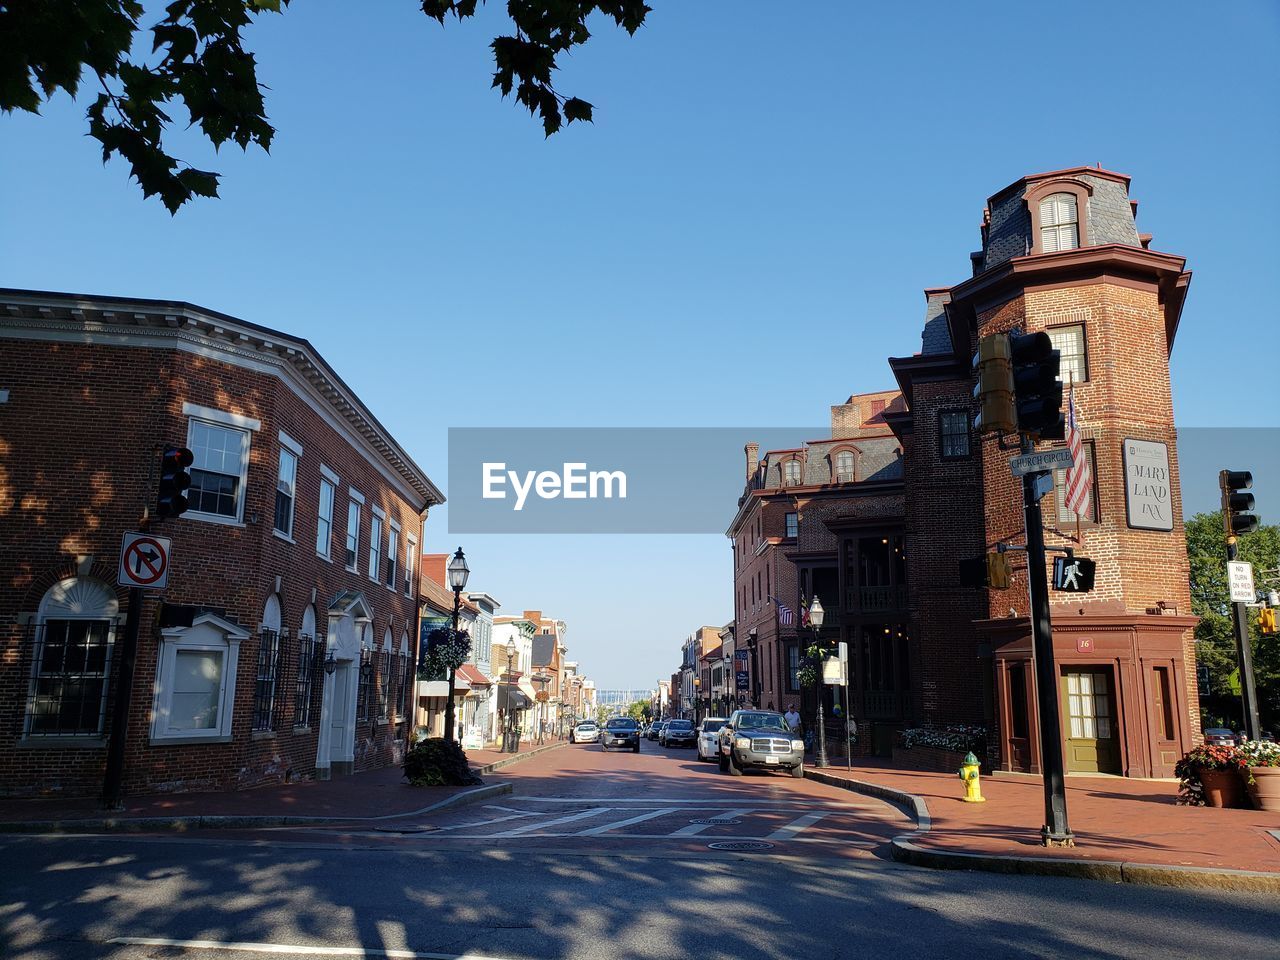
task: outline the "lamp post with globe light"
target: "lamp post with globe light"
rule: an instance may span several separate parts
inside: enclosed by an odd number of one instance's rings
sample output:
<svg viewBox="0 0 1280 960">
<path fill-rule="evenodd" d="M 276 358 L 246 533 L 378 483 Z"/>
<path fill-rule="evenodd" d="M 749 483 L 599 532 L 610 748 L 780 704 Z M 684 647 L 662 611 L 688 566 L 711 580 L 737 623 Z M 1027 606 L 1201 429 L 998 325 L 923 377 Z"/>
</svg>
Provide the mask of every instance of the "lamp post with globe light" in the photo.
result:
<svg viewBox="0 0 1280 960">
<path fill-rule="evenodd" d="M 825 680 L 823 669 L 825 660 L 821 647 L 820 631 L 825 617 L 825 612 L 816 593 L 808 608 L 808 616 L 809 626 L 812 631 L 814 645 L 818 650 L 816 673 L 817 715 L 817 738 L 815 767 L 824 768 L 829 766 L 826 748 L 824 708 L 823 699 Z"/>
<path fill-rule="evenodd" d="M 465 588 L 469 575 L 469 569 L 462 549 L 460 546 L 448 563 L 447 574 L 449 585 L 454 594 L 454 601 L 452 617 L 452 638 L 456 640 L 459 632 L 460 602 L 461 591 Z M 451 663 L 448 670 L 448 698 L 446 704 L 444 738 L 447 742 L 452 740 L 454 731 L 454 689 L 456 669 Z"/>
</svg>

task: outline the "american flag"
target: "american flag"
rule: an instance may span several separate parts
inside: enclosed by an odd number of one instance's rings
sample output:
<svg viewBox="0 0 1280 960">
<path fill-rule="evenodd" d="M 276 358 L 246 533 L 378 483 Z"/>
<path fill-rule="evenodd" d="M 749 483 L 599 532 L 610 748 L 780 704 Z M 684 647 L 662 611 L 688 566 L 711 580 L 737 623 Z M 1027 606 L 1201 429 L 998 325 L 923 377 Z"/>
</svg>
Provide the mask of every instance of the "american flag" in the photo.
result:
<svg viewBox="0 0 1280 960">
<path fill-rule="evenodd" d="M 794 621 L 794 611 L 788 606 L 775 598 L 771 597 L 769 598 L 774 601 L 777 606 L 778 610 L 779 623 L 783 626 L 791 626 Z"/>
<path fill-rule="evenodd" d="M 1081 439 L 1074 403 L 1074 387 L 1072 383 L 1069 393 L 1067 435 L 1066 440 L 1075 464 L 1066 471 L 1065 486 L 1065 507 L 1080 517 L 1092 518 L 1091 493 L 1093 483 L 1089 461 Z"/>
</svg>

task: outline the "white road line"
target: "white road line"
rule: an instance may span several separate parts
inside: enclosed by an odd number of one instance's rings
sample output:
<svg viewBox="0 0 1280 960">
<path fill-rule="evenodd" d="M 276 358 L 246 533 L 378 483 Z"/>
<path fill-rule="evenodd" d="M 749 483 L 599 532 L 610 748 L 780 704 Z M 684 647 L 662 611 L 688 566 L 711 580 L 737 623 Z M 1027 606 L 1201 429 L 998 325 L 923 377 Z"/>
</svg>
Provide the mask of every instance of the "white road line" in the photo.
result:
<svg viewBox="0 0 1280 960">
<path fill-rule="evenodd" d="M 678 808 L 664 808 L 599 826 L 580 832 L 575 836 L 594 836 L 637 823 L 652 819 L 668 814 L 678 812 Z"/>
<path fill-rule="evenodd" d="M 662 804 L 671 804 L 698 809 L 723 809 L 732 797 L 718 801 L 714 798 L 615 798 L 525 797 L 521 796 L 519 802 L 570 804 L 583 804 L 598 803 L 603 799 L 608 799 L 610 804 L 617 806 L 652 806 Z M 774 800 L 752 798 L 753 808 L 758 809 L 775 807 L 803 809 L 814 808 L 838 810 L 879 808 L 886 805 L 883 801 L 874 801 L 867 803 L 846 803 L 822 801 L 792 800 Z"/>
<path fill-rule="evenodd" d="M 382 957 L 406 960 L 503 960 L 508 959 L 494 955 L 473 953 L 469 951 L 462 955 L 397 949 L 246 942 L 133 937 L 119 937 L 107 940 L 106 945 L 127 945 L 182 948 L 197 950 L 221 950 L 276 954 L 348 957 Z"/>
<path fill-rule="evenodd" d="M 589 818 L 609 811 L 611 807 L 600 807 L 544 822 L 536 823 L 504 832 L 490 835 L 494 839 L 514 837 L 534 832 L 565 823 Z"/>
<path fill-rule="evenodd" d="M 691 824 L 672 832 L 669 836 L 675 838 L 694 836 L 716 824 Z M 756 812 L 756 808 L 746 808 L 748 809 L 727 810 L 718 816 L 725 819 L 739 818 Z"/>
<path fill-rule="evenodd" d="M 789 840 L 813 824 L 826 817 L 828 813 L 809 813 L 798 818 L 791 823 L 771 833 L 766 839 L 771 840 Z"/>
<path fill-rule="evenodd" d="M 513 812 L 506 816 L 497 817 L 486 820 L 469 822 L 467 823 L 441 827 L 439 829 L 443 831 L 479 827 L 516 819 L 542 815 L 540 811 L 530 811 L 528 812 Z"/>
</svg>

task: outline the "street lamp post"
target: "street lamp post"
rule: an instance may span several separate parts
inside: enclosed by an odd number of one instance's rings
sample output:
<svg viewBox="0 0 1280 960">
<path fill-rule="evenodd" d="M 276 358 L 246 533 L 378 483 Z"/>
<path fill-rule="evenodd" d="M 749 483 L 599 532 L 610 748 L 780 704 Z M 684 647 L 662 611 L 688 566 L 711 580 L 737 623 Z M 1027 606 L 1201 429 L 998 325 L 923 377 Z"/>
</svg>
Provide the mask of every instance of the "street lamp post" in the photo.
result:
<svg viewBox="0 0 1280 960">
<path fill-rule="evenodd" d="M 752 704 L 754 708 L 760 709 L 761 689 L 758 644 L 758 637 L 756 629 L 752 628 L 748 634 L 747 640 L 752 659 L 751 666 Z"/>
<path fill-rule="evenodd" d="M 450 587 L 454 594 L 454 601 L 452 617 L 452 638 L 456 640 L 459 632 L 460 602 L 461 591 L 465 588 L 469 574 L 469 569 L 462 549 L 460 546 L 448 564 L 447 573 Z M 455 667 L 451 664 L 448 671 L 448 698 L 446 703 L 444 739 L 448 741 L 453 740 L 454 726 L 454 697 Z"/>
<path fill-rule="evenodd" d="M 813 633 L 815 646 L 819 646 L 819 655 L 816 674 L 817 710 L 817 747 L 815 761 L 815 767 L 824 768 L 829 766 L 826 748 L 824 709 L 823 699 L 825 680 L 823 673 L 824 658 L 820 646 L 820 630 L 826 614 L 816 593 L 809 606 L 809 624 Z"/>
<path fill-rule="evenodd" d="M 512 727 L 511 692 L 514 653 L 514 646 L 508 645 L 506 656 L 507 661 L 506 686 L 506 701 L 504 713 L 504 728 L 502 732 L 502 752 L 508 752 Z"/>
</svg>

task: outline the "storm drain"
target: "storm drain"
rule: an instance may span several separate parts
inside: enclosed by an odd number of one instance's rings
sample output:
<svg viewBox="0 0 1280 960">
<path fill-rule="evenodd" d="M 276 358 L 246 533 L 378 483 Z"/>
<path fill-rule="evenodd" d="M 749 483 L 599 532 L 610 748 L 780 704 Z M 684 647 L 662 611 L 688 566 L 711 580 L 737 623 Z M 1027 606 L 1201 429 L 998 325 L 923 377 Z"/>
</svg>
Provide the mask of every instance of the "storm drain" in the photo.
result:
<svg viewBox="0 0 1280 960">
<path fill-rule="evenodd" d="M 755 851 L 773 848 L 774 844 L 765 841 L 747 840 L 739 840 L 735 841 L 715 841 L 707 844 L 708 849 L 724 851 Z"/>
<path fill-rule="evenodd" d="M 742 822 L 740 819 L 720 817 L 722 818 L 696 818 L 689 821 L 692 824 L 715 825 L 736 825 Z"/>
</svg>

